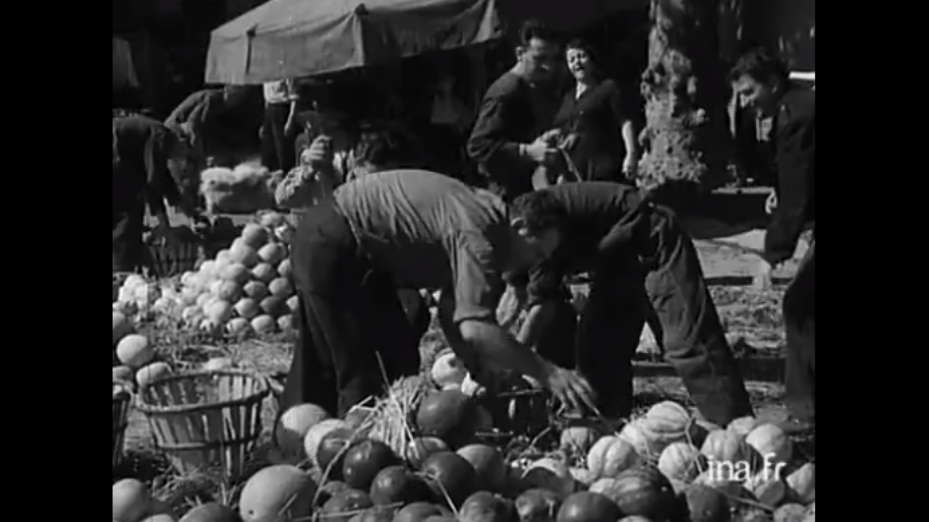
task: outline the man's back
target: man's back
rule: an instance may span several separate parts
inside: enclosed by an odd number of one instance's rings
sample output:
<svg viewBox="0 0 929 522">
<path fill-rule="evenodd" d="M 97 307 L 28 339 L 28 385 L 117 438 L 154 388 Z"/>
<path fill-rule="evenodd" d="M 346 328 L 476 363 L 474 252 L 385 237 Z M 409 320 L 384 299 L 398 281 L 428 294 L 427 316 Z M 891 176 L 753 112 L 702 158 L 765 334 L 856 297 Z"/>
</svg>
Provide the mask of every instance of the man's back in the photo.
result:
<svg viewBox="0 0 929 522">
<path fill-rule="evenodd" d="M 395 170 L 369 175 L 341 186 L 335 193 L 336 204 L 349 222 L 362 247 L 368 252 L 375 265 L 391 273 L 399 285 L 422 288 L 433 288 L 448 284 L 455 274 L 454 258 L 461 248 L 482 248 L 486 242 L 503 245 L 509 232 L 505 208 L 501 200 L 488 192 L 472 188 L 453 178 L 422 170 Z"/>
</svg>

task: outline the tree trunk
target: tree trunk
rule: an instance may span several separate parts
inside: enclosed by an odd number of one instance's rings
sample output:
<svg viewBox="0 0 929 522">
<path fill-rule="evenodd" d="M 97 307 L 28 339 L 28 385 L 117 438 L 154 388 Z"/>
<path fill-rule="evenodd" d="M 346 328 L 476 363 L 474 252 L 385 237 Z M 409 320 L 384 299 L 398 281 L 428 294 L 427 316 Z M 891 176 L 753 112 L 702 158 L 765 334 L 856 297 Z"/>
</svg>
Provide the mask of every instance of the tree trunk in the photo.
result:
<svg viewBox="0 0 929 522">
<path fill-rule="evenodd" d="M 718 0 L 652 0 L 651 7 L 652 26 L 649 37 L 648 66 L 643 74 L 641 87 L 646 103 L 646 128 L 641 138 L 646 152 L 640 165 L 640 177 L 643 185 L 673 201 L 693 201 L 695 195 L 728 183 L 729 136 L 728 132 L 726 74 L 720 59 L 717 25 L 719 5 Z"/>
</svg>

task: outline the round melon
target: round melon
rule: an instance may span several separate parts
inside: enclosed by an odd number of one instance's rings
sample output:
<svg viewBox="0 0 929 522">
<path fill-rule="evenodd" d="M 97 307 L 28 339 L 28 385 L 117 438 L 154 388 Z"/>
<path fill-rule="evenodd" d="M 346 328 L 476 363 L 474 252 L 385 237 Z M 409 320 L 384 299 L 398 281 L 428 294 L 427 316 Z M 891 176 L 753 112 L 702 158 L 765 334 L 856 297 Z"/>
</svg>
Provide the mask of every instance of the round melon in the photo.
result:
<svg viewBox="0 0 929 522">
<path fill-rule="evenodd" d="M 285 314 L 277 318 L 277 326 L 280 331 L 286 332 L 293 329 L 293 317 L 289 314 Z"/>
<path fill-rule="evenodd" d="M 112 324 L 112 336 L 113 342 L 112 346 L 116 347 L 121 339 L 130 334 L 133 333 L 134 329 L 131 322 L 127 319 L 125 315 L 119 312 L 113 311 Z"/>
<path fill-rule="evenodd" d="M 588 469 L 599 478 L 607 478 L 616 476 L 621 472 L 634 466 L 640 462 L 640 457 L 634 446 L 626 440 L 618 436 L 607 435 L 601 438 L 595 443 L 588 453 L 586 461 Z"/>
<path fill-rule="evenodd" d="M 166 362 L 153 362 L 139 369 L 136 375 L 136 380 L 139 387 L 144 388 L 154 381 L 163 377 L 170 375 L 172 371 L 171 367 Z"/>
<path fill-rule="evenodd" d="M 248 268 L 245 264 L 238 262 L 233 262 L 223 268 L 220 275 L 222 280 L 230 281 L 240 285 L 244 285 L 249 281 L 251 274 Z"/>
<path fill-rule="evenodd" d="M 787 499 L 788 490 L 786 484 L 780 477 L 776 477 L 773 473 L 764 473 L 763 471 L 755 474 L 743 484 L 743 487 L 753 495 L 758 502 L 771 508 L 777 507 Z"/>
<path fill-rule="evenodd" d="M 257 250 L 267 243 L 270 238 L 269 230 L 256 223 L 249 223 L 244 226 L 241 233 L 241 243 Z"/>
<path fill-rule="evenodd" d="M 431 499 L 431 492 L 425 480 L 402 465 L 394 465 L 383 468 L 375 477 L 370 488 L 370 496 L 375 505 L 388 505 L 397 504 L 404 505 L 414 502 L 427 501 Z"/>
<path fill-rule="evenodd" d="M 781 463 L 786 464 L 791 459 L 793 451 L 792 442 L 783 430 L 774 424 L 761 424 L 752 430 L 746 437 L 745 442 L 755 450 L 763 462 L 771 463 L 772 466 Z"/>
<path fill-rule="evenodd" d="M 356 512 L 372 507 L 373 503 L 366 492 L 352 489 L 346 489 L 335 494 L 324 504 L 320 512 L 320 519 L 329 522 L 347 522 L 354 516 Z"/>
<path fill-rule="evenodd" d="M 250 269 L 257 265 L 260 261 L 256 249 L 239 240 L 235 240 L 231 246 L 229 261 L 234 264 L 239 264 L 244 266 L 245 268 Z"/>
<path fill-rule="evenodd" d="M 700 484 L 690 484 L 684 493 L 690 518 L 689 522 L 730 522 L 730 513 L 731 507 L 727 497 L 717 490 L 713 488 Z"/>
<path fill-rule="evenodd" d="M 293 274 L 291 260 L 288 258 L 283 258 L 277 267 L 277 271 L 280 276 L 289 280 L 292 280 Z"/>
<path fill-rule="evenodd" d="M 431 377 L 434 383 L 441 389 L 457 386 L 459 387 L 467 374 L 467 371 L 462 363 L 452 351 L 439 354 L 436 358 L 431 369 Z"/>
<path fill-rule="evenodd" d="M 458 514 L 458 521 L 463 522 L 515 522 L 515 511 L 512 502 L 495 495 L 487 491 L 478 491 L 467 498 L 463 503 Z"/>
<path fill-rule="evenodd" d="M 746 444 L 744 438 L 733 431 L 728 430 L 716 430 L 709 432 L 702 446 L 701 453 L 708 458 L 709 463 L 727 463 L 752 462 L 754 450 Z"/>
<path fill-rule="evenodd" d="M 650 453 L 659 456 L 666 446 L 675 442 L 687 442 L 697 445 L 702 445 L 706 430 L 697 424 L 687 409 L 678 403 L 671 401 L 664 401 L 651 407 L 645 416 L 638 420 L 638 426 L 647 440 Z"/>
<path fill-rule="evenodd" d="M 222 249 L 216 253 L 216 259 L 217 264 L 227 264 L 231 262 L 231 249 Z"/>
<path fill-rule="evenodd" d="M 476 407 L 469 397 L 458 390 L 443 390 L 426 395 L 422 400 L 417 410 L 416 423 L 421 435 L 438 437 L 449 444 L 451 448 L 459 447 L 469 442 L 473 437 L 476 418 Z"/>
<path fill-rule="evenodd" d="M 275 296 L 269 296 L 260 301 L 259 306 L 263 313 L 272 317 L 276 318 L 282 315 L 290 313 L 290 311 L 286 305 L 285 300 Z"/>
<path fill-rule="evenodd" d="M 315 425 L 329 418 L 329 414 L 322 408 L 314 404 L 299 404 L 289 408 L 281 415 L 276 424 L 274 434 L 278 448 L 287 456 L 297 456 L 303 453 L 303 443 L 309 430 Z"/>
<path fill-rule="evenodd" d="M 477 483 L 482 489 L 493 492 L 501 492 L 506 485 L 507 475 L 507 467 L 503 455 L 495 448 L 482 444 L 471 444 L 457 450 L 457 454 L 461 456 L 471 464 L 474 469 Z"/>
<path fill-rule="evenodd" d="M 206 304 L 204 308 L 204 314 L 206 318 L 219 325 L 225 324 L 233 315 L 233 307 L 229 302 L 221 299 L 216 299 Z"/>
<path fill-rule="evenodd" d="M 267 285 L 277 277 L 279 277 L 274 267 L 267 263 L 259 263 L 251 270 L 251 275 L 255 280 Z"/>
<path fill-rule="evenodd" d="M 594 445 L 599 439 L 597 432 L 592 428 L 585 426 L 569 426 L 564 429 L 560 436 L 560 449 L 584 455 L 588 454 Z"/>
<path fill-rule="evenodd" d="M 261 310 L 259 304 L 255 299 L 248 297 L 244 297 L 236 302 L 233 308 L 236 313 L 239 317 L 250 321 L 250 320 L 260 314 Z"/>
<path fill-rule="evenodd" d="M 268 283 L 268 288 L 272 296 L 285 300 L 294 294 L 294 289 L 290 281 L 285 278 L 279 277 Z"/>
<path fill-rule="evenodd" d="M 277 328 L 277 323 L 275 319 L 268 315 L 262 314 L 252 319 L 250 325 L 257 335 L 268 335 L 276 332 Z"/>
<path fill-rule="evenodd" d="M 315 424 L 308 430 L 304 439 L 304 450 L 307 457 L 313 465 L 320 469 L 318 454 L 320 445 L 324 437 L 331 432 L 337 429 L 350 429 L 349 425 L 344 421 L 340 419 L 326 419 Z"/>
<path fill-rule="evenodd" d="M 673 511 L 676 496 L 670 481 L 655 468 L 641 466 L 629 469 L 616 476 L 613 483 L 603 494 L 613 500 L 624 514 L 641 516 L 653 520 L 667 520 Z"/>
<path fill-rule="evenodd" d="M 287 299 L 286 303 L 288 307 L 292 312 L 296 313 L 298 309 L 299 305 L 299 298 L 296 294 Z"/>
<path fill-rule="evenodd" d="M 129 334 L 122 338 L 117 345 L 116 350 L 116 355 L 121 363 L 134 369 L 138 369 L 152 361 L 154 357 L 154 349 L 149 342 L 147 337 L 137 334 Z"/>
<path fill-rule="evenodd" d="M 552 491 L 541 489 L 529 489 L 520 494 L 515 500 L 514 505 L 518 518 L 520 522 L 554 522 L 554 519 L 561 506 L 562 500 L 561 496 Z"/>
<path fill-rule="evenodd" d="M 258 251 L 259 258 L 264 262 L 276 266 L 287 257 L 287 252 L 286 247 L 278 243 L 268 243 L 260 248 Z"/>
<path fill-rule="evenodd" d="M 652 457 L 657 459 L 660 453 L 654 453 L 651 451 L 648 439 L 645 435 L 640 427 L 640 418 L 625 424 L 617 437 L 630 444 L 639 455 L 647 458 Z"/>
<path fill-rule="evenodd" d="M 241 337 L 251 333 L 250 321 L 241 317 L 236 317 L 231 319 L 226 323 L 225 330 L 227 333 L 235 337 Z"/>
<path fill-rule="evenodd" d="M 201 366 L 204 371 L 219 371 L 227 369 L 231 369 L 235 367 L 235 363 L 232 359 L 224 357 L 220 357 L 216 358 L 212 358 L 208 360 Z"/>
<path fill-rule="evenodd" d="M 597 476 L 585 467 L 581 468 L 576 467 L 572 467 L 568 470 L 575 481 L 586 488 L 593 484 L 598 479 Z"/>
<path fill-rule="evenodd" d="M 211 276 L 217 274 L 217 271 L 220 265 L 217 261 L 213 260 L 207 260 L 199 265 L 198 271 L 202 274 L 209 275 Z M 180 282 L 185 283 L 184 277 L 183 276 Z"/>
<path fill-rule="evenodd" d="M 311 478 L 297 467 L 286 465 L 275 465 L 261 469 L 248 480 L 241 492 L 239 502 L 239 514 L 244 522 L 276 522 L 283 519 L 288 520 L 301 519 L 310 515 L 312 511 L 312 502 L 316 492 L 316 486 Z"/>
<path fill-rule="evenodd" d="M 449 447 L 446 443 L 437 437 L 416 437 L 409 442 L 406 448 L 404 457 L 413 467 L 417 469 L 421 468 L 422 464 L 431 454 L 441 452 L 448 451 Z"/>
<path fill-rule="evenodd" d="M 114 382 L 122 382 L 133 383 L 133 371 L 131 367 L 124 365 L 119 366 L 114 366 L 112 369 Z"/>
<path fill-rule="evenodd" d="M 189 286 L 196 273 L 191 271 L 187 271 L 182 274 L 180 280 L 181 286 Z M 202 269 L 202 264 L 201 267 Z"/>
<path fill-rule="evenodd" d="M 693 445 L 683 442 L 676 442 L 667 446 L 660 455 L 658 469 L 669 479 L 689 483 L 707 468 L 706 457 Z"/>
<path fill-rule="evenodd" d="M 329 480 L 324 482 L 318 494 L 317 503 L 316 502 L 317 507 L 321 507 L 330 499 L 334 496 L 340 493 L 350 489 L 344 482 L 336 480 Z M 319 471 L 314 469 L 313 471 Z"/>
<path fill-rule="evenodd" d="M 429 517 L 442 516 L 442 517 L 451 515 L 450 511 L 443 506 L 434 504 L 427 502 L 414 502 L 405 506 L 399 510 L 393 520 L 393 522 L 425 522 Z"/>
<path fill-rule="evenodd" d="M 807 508 L 799 504 L 784 504 L 776 509 L 773 516 L 774 522 L 807 522 Z"/>
<path fill-rule="evenodd" d="M 523 473 L 520 481 L 524 489 L 548 489 L 564 496 L 569 495 L 575 491 L 577 486 L 567 466 L 564 462 L 550 458 L 542 458 L 532 463 Z"/>
<path fill-rule="evenodd" d="M 203 293 L 198 295 L 195 302 L 196 306 L 200 307 L 201 311 L 211 302 L 217 298 L 211 293 Z"/>
<path fill-rule="evenodd" d="M 400 459 L 391 448 L 381 441 L 366 439 L 354 443 L 346 453 L 342 464 L 344 481 L 352 488 L 368 492 L 376 476 L 382 469 L 401 463 Z"/>
<path fill-rule="evenodd" d="M 612 500 L 601 494 L 588 492 L 579 492 L 571 495 L 564 500 L 556 516 L 556 522 L 615 522 L 624 514 Z"/>
<path fill-rule="evenodd" d="M 353 435 L 353 430 L 346 428 L 336 428 L 325 435 L 320 442 L 317 451 L 316 456 L 320 470 L 328 480 L 342 480 L 343 464 L 347 451 L 351 446 Z"/>
<path fill-rule="evenodd" d="M 242 294 L 240 285 L 233 281 L 221 281 L 219 286 L 214 294 L 220 299 L 232 303 L 238 301 Z"/>
<path fill-rule="evenodd" d="M 195 507 L 182 517 L 179 522 L 242 522 L 238 512 L 227 506 L 216 502 L 209 502 Z"/>
<path fill-rule="evenodd" d="M 815 464 L 811 463 L 806 463 L 786 477 L 785 481 L 789 489 L 790 495 L 792 499 L 803 504 L 810 504 L 815 502 Z"/>
<path fill-rule="evenodd" d="M 257 281 L 250 281 L 243 286 L 243 292 L 245 296 L 259 302 L 270 294 L 265 283 L 255 280 Z"/>
<path fill-rule="evenodd" d="M 278 212 L 273 211 L 269 211 L 261 215 L 259 219 L 259 224 L 263 227 L 267 229 L 273 229 L 286 223 L 284 215 Z"/>
<path fill-rule="evenodd" d="M 438 498 L 442 498 L 446 496 L 458 507 L 476 489 L 475 476 L 475 470 L 467 460 L 455 453 L 449 451 L 435 453 L 426 458 L 421 469 L 423 475 Z"/>
<path fill-rule="evenodd" d="M 746 417 L 742 417 L 732 420 L 727 427 L 726 430 L 734 433 L 744 438 L 746 436 L 756 427 L 761 423 L 756 417 L 746 416 Z"/>
<path fill-rule="evenodd" d="M 138 480 L 130 478 L 119 480 L 113 486 L 113 520 L 117 522 L 138 522 L 144 518 L 150 511 L 153 500 L 148 490 L 144 484 Z"/>
</svg>

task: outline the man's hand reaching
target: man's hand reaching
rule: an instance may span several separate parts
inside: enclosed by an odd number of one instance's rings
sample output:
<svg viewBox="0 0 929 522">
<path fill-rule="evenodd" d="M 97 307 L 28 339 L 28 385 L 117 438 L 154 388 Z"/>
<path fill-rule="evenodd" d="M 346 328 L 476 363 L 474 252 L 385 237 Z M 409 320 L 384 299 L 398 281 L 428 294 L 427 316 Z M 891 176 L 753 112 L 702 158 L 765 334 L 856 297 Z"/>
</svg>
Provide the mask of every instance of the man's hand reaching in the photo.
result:
<svg viewBox="0 0 929 522">
<path fill-rule="evenodd" d="M 575 411 L 597 411 L 595 404 L 596 395 L 587 380 L 575 372 L 548 363 L 548 370 L 545 381 L 541 384 L 548 389 L 567 407 Z"/>
</svg>

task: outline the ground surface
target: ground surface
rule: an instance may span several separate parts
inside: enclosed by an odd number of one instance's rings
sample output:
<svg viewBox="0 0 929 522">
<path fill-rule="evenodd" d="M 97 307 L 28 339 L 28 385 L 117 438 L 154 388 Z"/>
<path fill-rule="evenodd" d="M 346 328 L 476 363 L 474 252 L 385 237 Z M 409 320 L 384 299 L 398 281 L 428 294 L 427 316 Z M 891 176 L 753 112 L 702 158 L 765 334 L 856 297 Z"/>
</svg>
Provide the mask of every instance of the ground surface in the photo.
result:
<svg viewBox="0 0 929 522">
<path fill-rule="evenodd" d="M 783 347 L 780 305 L 785 283 L 796 270 L 796 261 L 804 251 L 802 247 L 794 261 L 788 263 L 775 273 L 775 287 L 770 290 L 757 290 L 751 286 L 751 278 L 759 259 L 752 251 L 760 250 L 762 234 L 756 231 L 734 237 L 697 242 L 698 251 L 712 294 L 736 351 L 746 357 L 767 359 L 777 356 Z M 140 413 L 133 410 L 126 434 L 127 460 L 114 474 L 121 476 L 134 476 L 152 481 L 157 494 L 183 511 L 182 504 L 189 504 L 193 498 L 222 497 L 230 494 L 216 491 L 215 483 L 193 477 L 179 477 L 168 470 L 164 460 L 154 452 L 147 422 Z M 177 347 L 171 337 L 154 331 L 150 333 L 167 345 L 163 349 L 177 360 L 195 361 L 217 356 L 230 357 L 242 366 L 270 373 L 286 371 L 290 360 L 290 340 L 283 335 L 277 338 L 216 346 Z M 668 367 L 654 361 L 639 368 L 635 382 L 637 401 L 644 407 L 660 400 L 671 399 L 690 404 L 687 394 L 680 381 Z M 777 421 L 784 416 L 779 402 L 783 387 L 776 372 L 750 371 L 746 373 L 748 389 L 761 417 Z M 264 412 L 265 448 L 274 413 L 273 402 L 270 398 Z M 437 332 L 431 332 L 424 341 L 424 351 L 434 351 L 439 343 Z M 782 363 L 772 360 L 768 366 L 782 367 Z"/>
</svg>

